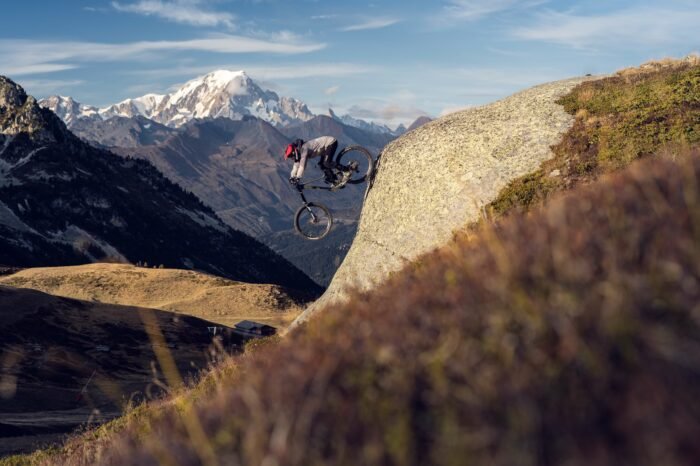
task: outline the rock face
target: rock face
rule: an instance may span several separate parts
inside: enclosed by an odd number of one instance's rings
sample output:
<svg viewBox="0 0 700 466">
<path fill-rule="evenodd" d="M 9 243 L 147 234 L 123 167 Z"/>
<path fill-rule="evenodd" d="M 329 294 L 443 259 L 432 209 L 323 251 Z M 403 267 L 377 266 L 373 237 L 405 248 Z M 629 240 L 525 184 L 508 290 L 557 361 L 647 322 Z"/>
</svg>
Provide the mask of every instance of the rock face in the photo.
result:
<svg viewBox="0 0 700 466">
<path fill-rule="evenodd" d="M 450 241 L 454 231 L 478 219 L 482 207 L 492 200 L 509 181 L 535 170 L 544 161 L 552 157 L 551 148 L 572 125 L 574 120 L 556 101 L 586 79 L 578 78 L 537 86 L 490 105 L 455 113 L 428 123 L 389 144 L 382 153 L 380 167 L 364 206 L 357 235 L 349 252 L 324 295 L 306 310 L 296 322 L 301 324 L 318 310 L 335 301 L 342 300 L 349 288 L 371 289 L 419 255 Z"/>
</svg>

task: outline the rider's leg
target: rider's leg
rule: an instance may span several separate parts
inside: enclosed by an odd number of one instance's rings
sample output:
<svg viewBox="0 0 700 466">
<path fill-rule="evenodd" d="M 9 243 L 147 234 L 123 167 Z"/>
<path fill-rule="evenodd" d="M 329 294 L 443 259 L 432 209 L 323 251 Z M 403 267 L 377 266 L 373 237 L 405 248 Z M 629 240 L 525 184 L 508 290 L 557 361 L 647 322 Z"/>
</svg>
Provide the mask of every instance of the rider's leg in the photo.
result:
<svg viewBox="0 0 700 466">
<path fill-rule="evenodd" d="M 336 166 L 335 162 L 333 161 L 338 145 L 337 141 L 330 146 L 326 150 L 321 156 L 320 165 L 325 175 L 326 182 L 333 184 L 336 180 L 336 176 L 333 170 Z"/>
<path fill-rule="evenodd" d="M 327 183 L 332 184 L 336 182 L 337 180 L 336 176 L 331 168 L 323 168 L 324 176 L 324 181 Z"/>
<path fill-rule="evenodd" d="M 331 169 L 336 167 L 335 163 L 333 160 L 338 147 L 338 142 L 336 141 L 326 149 L 324 153 L 321 157 L 320 163 L 323 169 L 329 168 Z"/>
</svg>

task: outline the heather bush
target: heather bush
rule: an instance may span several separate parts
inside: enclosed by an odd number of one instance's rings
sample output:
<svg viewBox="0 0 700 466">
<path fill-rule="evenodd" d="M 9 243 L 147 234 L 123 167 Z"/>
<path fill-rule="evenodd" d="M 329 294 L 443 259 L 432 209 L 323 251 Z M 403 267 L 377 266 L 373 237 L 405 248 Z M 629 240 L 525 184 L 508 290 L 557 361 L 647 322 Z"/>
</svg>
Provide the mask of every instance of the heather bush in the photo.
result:
<svg viewBox="0 0 700 466">
<path fill-rule="evenodd" d="M 221 388 L 186 411 L 170 410 L 144 430 L 133 424 L 101 444 L 76 445 L 69 453 L 53 457 L 50 464 L 183 464 L 374 465 L 533 464 L 606 465 L 699 464 L 700 454 L 700 247 L 700 158 L 687 155 L 675 161 L 664 159 L 647 160 L 552 202 L 527 216 L 514 215 L 494 226 L 487 225 L 471 240 L 461 240 L 421 258 L 421 267 L 407 269 L 370 294 L 355 294 L 349 303 L 329 310 L 278 344 L 263 346 L 241 362 L 234 377 L 216 382 Z M 192 418 L 201 429 L 202 436 L 192 430 Z"/>
</svg>

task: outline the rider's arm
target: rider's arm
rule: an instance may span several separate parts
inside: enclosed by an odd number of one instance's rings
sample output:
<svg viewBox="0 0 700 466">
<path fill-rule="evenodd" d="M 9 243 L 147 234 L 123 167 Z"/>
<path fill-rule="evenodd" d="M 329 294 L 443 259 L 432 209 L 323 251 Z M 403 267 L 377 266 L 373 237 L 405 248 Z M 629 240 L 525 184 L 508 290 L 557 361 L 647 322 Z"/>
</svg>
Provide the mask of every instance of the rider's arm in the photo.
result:
<svg viewBox="0 0 700 466">
<path fill-rule="evenodd" d="M 294 168 L 296 168 L 296 175 L 292 175 L 298 178 L 302 178 L 306 165 L 309 153 L 308 147 L 302 146 L 300 160 L 300 162 L 294 164 Z M 294 169 L 293 172 L 294 174 Z"/>
<path fill-rule="evenodd" d="M 293 166 L 291 171 L 290 178 L 297 178 L 297 173 L 299 169 L 300 165 L 300 163 L 298 162 L 294 162 Z"/>
</svg>

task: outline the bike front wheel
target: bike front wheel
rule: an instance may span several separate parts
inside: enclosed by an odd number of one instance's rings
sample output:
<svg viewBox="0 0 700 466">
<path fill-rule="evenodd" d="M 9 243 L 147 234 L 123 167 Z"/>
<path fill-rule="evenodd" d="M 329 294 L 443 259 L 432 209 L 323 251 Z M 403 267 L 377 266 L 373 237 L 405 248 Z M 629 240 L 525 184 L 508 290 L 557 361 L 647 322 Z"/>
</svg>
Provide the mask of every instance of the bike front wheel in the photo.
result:
<svg viewBox="0 0 700 466">
<path fill-rule="evenodd" d="M 308 203 L 301 206 L 297 211 L 295 215 L 294 226 L 297 232 L 309 240 L 319 240 L 326 236 L 330 231 L 333 223 L 333 219 L 328 209 L 323 205 L 312 203 Z"/>
<path fill-rule="evenodd" d="M 345 169 L 351 169 L 352 173 L 348 183 L 353 184 L 358 184 L 363 182 L 371 176 L 374 169 L 374 161 L 370 152 L 366 149 L 360 146 L 348 146 L 339 153 L 336 158 L 336 164 Z"/>
</svg>

